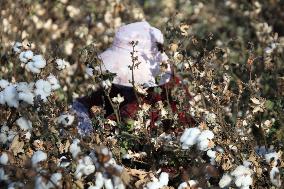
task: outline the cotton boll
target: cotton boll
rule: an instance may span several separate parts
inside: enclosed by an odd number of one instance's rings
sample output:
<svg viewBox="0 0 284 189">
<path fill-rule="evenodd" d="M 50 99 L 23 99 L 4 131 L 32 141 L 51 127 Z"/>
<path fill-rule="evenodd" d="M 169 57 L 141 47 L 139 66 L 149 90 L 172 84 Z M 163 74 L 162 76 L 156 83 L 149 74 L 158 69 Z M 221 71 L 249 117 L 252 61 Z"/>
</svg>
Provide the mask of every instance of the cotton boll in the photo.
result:
<svg viewBox="0 0 284 189">
<path fill-rule="evenodd" d="M 185 130 L 180 139 L 181 144 L 182 142 L 182 147 L 183 149 L 187 149 L 191 146 L 195 144 L 196 144 L 197 140 L 198 137 L 201 132 L 199 129 L 200 128 L 194 127 L 196 128 L 189 128 L 185 129 Z"/>
<path fill-rule="evenodd" d="M 228 174 L 224 174 L 219 182 L 219 184 L 220 188 L 224 188 L 230 185 L 231 181 L 232 181 L 232 177 Z"/>
<path fill-rule="evenodd" d="M 37 68 L 44 68 L 46 65 L 46 61 L 43 57 L 42 55 L 35 55 L 35 57 L 34 55 L 32 59 L 33 63 L 33 66 Z"/>
<path fill-rule="evenodd" d="M 5 99 L 4 91 L 0 91 L 0 104 L 5 105 L 6 102 Z"/>
<path fill-rule="evenodd" d="M 26 119 L 27 118 L 21 117 L 20 118 L 16 120 L 17 125 L 23 130 L 25 131 L 33 129 L 32 128 L 32 123 L 31 121 Z"/>
<path fill-rule="evenodd" d="M 93 165 L 86 165 L 83 170 L 83 174 L 86 175 L 88 175 L 94 172 L 95 172 L 95 166 Z"/>
<path fill-rule="evenodd" d="M 112 183 L 111 179 L 104 179 L 104 185 L 105 189 L 114 189 L 114 187 Z"/>
<path fill-rule="evenodd" d="M 101 172 L 97 172 L 96 174 L 96 178 L 95 181 L 96 187 L 101 188 L 102 188 L 104 184 L 104 180 L 103 176 Z"/>
<path fill-rule="evenodd" d="M 271 183 L 277 187 L 280 187 L 282 183 L 281 184 L 280 172 L 278 168 L 279 167 L 273 167 L 271 170 L 269 176 L 270 174 L 270 179 Z"/>
<path fill-rule="evenodd" d="M 91 68 L 90 65 L 87 65 L 86 70 L 85 70 L 87 75 L 91 77 L 94 75 L 94 68 Z"/>
<path fill-rule="evenodd" d="M 6 102 L 8 106 L 18 108 L 19 104 L 18 97 L 18 93 L 15 86 L 11 85 L 9 86 L 7 86 L 4 90 L 4 96 L 5 102 Z"/>
<path fill-rule="evenodd" d="M 73 158 L 76 158 L 77 156 L 81 151 L 80 145 L 79 147 L 78 145 L 80 141 L 79 139 L 74 139 L 72 144 L 70 146 L 69 150 L 72 155 Z"/>
<path fill-rule="evenodd" d="M 35 67 L 33 62 L 28 62 L 25 67 L 27 70 L 27 71 L 37 74 L 39 74 L 41 71 L 39 68 Z"/>
<path fill-rule="evenodd" d="M 57 120 L 58 123 L 61 124 L 65 125 L 66 126 L 72 125 L 73 122 L 75 117 L 72 115 L 68 114 L 64 114 L 60 116 L 59 116 Z"/>
<path fill-rule="evenodd" d="M 6 133 L 0 133 L 0 142 L 1 144 L 5 144 L 8 140 L 7 135 Z"/>
<path fill-rule="evenodd" d="M 195 186 L 199 183 L 197 181 L 193 180 L 189 180 L 189 181 L 181 183 L 178 187 L 178 189 L 185 189 L 193 187 L 192 188 L 202 189 L 199 187 L 198 188 Z"/>
<path fill-rule="evenodd" d="M 35 95 L 39 95 L 44 102 L 48 101 L 47 100 L 47 97 L 51 95 L 51 91 L 52 89 L 51 84 L 47 81 L 41 79 L 39 80 L 35 83 L 36 88 L 34 92 L 35 92 Z"/>
<path fill-rule="evenodd" d="M 277 152 L 273 152 L 271 153 L 265 154 L 265 156 L 264 156 L 267 163 L 270 163 L 268 164 L 272 163 L 272 166 L 277 166 L 279 158 L 279 154 Z"/>
<path fill-rule="evenodd" d="M 146 187 L 148 189 L 158 189 L 164 187 L 158 182 L 151 182 L 147 184 Z"/>
<path fill-rule="evenodd" d="M 12 49 L 13 49 L 14 52 L 19 53 L 21 52 L 21 47 L 23 46 L 22 43 L 18 42 L 14 42 L 16 43 L 14 44 Z"/>
<path fill-rule="evenodd" d="M 8 175 L 6 175 L 4 169 L 2 168 L 0 168 L 0 181 L 3 181 L 8 180 Z"/>
<path fill-rule="evenodd" d="M 21 100 L 31 105 L 35 104 L 34 103 L 34 97 L 35 97 L 34 93 L 30 92 L 20 92 L 18 93 L 19 97 L 19 100 Z"/>
<path fill-rule="evenodd" d="M 23 51 L 19 54 L 19 58 L 21 62 L 26 63 L 28 62 L 28 60 L 32 59 L 33 55 L 33 52 L 29 50 L 30 51 Z"/>
<path fill-rule="evenodd" d="M 47 154 L 42 151 L 38 150 L 40 151 L 36 151 L 33 155 L 31 161 L 32 159 L 32 164 L 34 168 L 39 162 L 44 161 L 47 159 Z"/>
<path fill-rule="evenodd" d="M 212 131 L 208 130 L 203 130 L 205 131 L 202 131 L 200 135 L 199 134 L 197 141 L 198 139 L 198 148 L 203 151 L 207 151 L 209 149 L 210 149 L 209 143 L 211 138 L 212 140 L 214 137 L 214 133 Z"/>
<path fill-rule="evenodd" d="M 169 181 L 169 174 L 165 172 L 163 172 L 160 174 L 159 181 L 163 186 L 167 186 Z"/>
<path fill-rule="evenodd" d="M 56 61 L 55 61 L 57 65 L 57 69 L 60 70 L 62 70 L 69 66 L 70 66 L 69 62 L 66 61 L 62 59 L 56 59 Z"/>
<path fill-rule="evenodd" d="M 50 178 L 51 182 L 50 182 L 52 189 L 54 186 L 53 184 L 57 185 L 56 186 L 60 186 L 61 184 L 62 174 L 60 173 L 54 173 Z"/>
<path fill-rule="evenodd" d="M 55 90 L 60 88 L 60 86 L 59 82 L 56 77 L 52 74 L 50 74 L 47 78 L 48 81 L 51 85 L 52 90 Z"/>
<path fill-rule="evenodd" d="M 0 82 L 0 88 L 4 89 L 5 88 L 9 85 L 9 82 L 7 80 L 1 79 Z"/>
<path fill-rule="evenodd" d="M 4 165 L 8 165 L 7 164 L 9 160 L 9 158 L 6 152 L 3 152 L 0 157 L 0 164 Z"/>
</svg>

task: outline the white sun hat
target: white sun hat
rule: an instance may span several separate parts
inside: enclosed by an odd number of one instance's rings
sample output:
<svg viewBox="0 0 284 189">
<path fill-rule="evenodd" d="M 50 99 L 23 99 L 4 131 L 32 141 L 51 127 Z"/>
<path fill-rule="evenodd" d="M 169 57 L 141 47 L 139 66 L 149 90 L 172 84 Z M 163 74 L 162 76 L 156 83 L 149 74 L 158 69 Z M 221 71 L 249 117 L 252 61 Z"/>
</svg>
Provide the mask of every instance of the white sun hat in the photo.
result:
<svg viewBox="0 0 284 189">
<path fill-rule="evenodd" d="M 142 85 L 146 87 L 152 87 L 162 85 L 166 83 L 170 80 L 171 76 L 171 70 L 170 66 L 167 61 L 169 57 L 163 52 L 159 51 L 157 43 L 163 44 L 164 40 L 163 35 L 159 29 L 152 27 L 149 23 L 144 21 L 145 22 L 138 22 L 125 25 L 119 28 L 115 35 L 114 40 L 112 46 L 98 56 L 102 60 L 102 65 L 101 67 L 103 71 L 107 70 L 113 73 L 117 74 L 112 83 L 124 86 L 132 86 L 131 82 L 132 80 L 132 73 L 129 66 L 132 66 L 132 62 L 131 53 L 133 50 L 132 41 L 138 41 L 138 43 L 135 47 L 136 54 L 138 57 L 138 61 L 141 62 L 138 67 L 134 69 L 134 80 L 136 84 Z M 162 62 L 166 65 L 162 73 L 160 66 Z M 157 84 L 156 79 L 159 76 L 159 81 Z"/>
</svg>

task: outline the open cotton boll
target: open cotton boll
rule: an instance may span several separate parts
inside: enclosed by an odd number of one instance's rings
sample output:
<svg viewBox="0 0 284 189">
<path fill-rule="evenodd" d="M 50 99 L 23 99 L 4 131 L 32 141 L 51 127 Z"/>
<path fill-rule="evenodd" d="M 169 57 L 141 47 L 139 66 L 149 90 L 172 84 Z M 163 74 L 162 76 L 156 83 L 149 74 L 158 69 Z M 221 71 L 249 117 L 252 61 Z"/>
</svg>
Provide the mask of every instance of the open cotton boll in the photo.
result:
<svg viewBox="0 0 284 189">
<path fill-rule="evenodd" d="M 5 88 L 9 85 L 9 82 L 7 80 L 1 79 L 0 82 L 0 88 L 4 89 Z"/>
<path fill-rule="evenodd" d="M 70 66 L 69 62 L 66 61 L 62 59 L 56 59 L 56 61 L 55 61 L 57 65 L 57 69 L 60 70 L 62 70 L 69 66 Z"/>
<path fill-rule="evenodd" d="M 193 188 L 202 189 L 200 187 L 196 187 L 198 184 L 198 182 L 194 180 L 189 180 L 189 181 L 181 183 L 178 187 L 178 189 L 184 189 Z"/>
<path fill-rule="evenodd" d="M 87 75 L 91 77 L 94 75 L 94 68 L 91 68 L 90 65 L 87 65 L 86 70 L 85 70 Z"/>
<path fill-rule="evenodd" d="M 250 187 L 248 186 L 252 185 L 253 180 L 251 176 L 253 171 L 248 168 L 242 165 L 241 165 L 239 166 L 235 169 L 235 170 L 231 172 L 231 175 L 235 177 L 235 182 L 236 186 L 241 188 L 244 187 Z"/>
<path fill-rule="evenodd" d="M 102 188 L 104 184 L 104 180 L 103 176 L 101 172 L 97 172 L 96 174 L 95 185 L 97 188 Z"/>
<path fill-rule="evenodd" d="M 0 164 L 4 165 L 8 165 L 7 164 L 9 160 L 9 158 L 6 152 L 2 152 L 1 156 L 0 157 Z"/>
<path fill-rule="evenodd" d="M 23 117 L 20 117 L 20 118 L 16 120 L 17 125 L 24 131 L 31 130 L 32 128 L 32 122 L 29 120 Z"/>
<path fill-rule="evenodd" d="M 33 62 L 28 62 L 25 67 L 27 70 L 27 71 L 38 74 L 42 71 L 38 68 L 36 67 L 35 67 Z"/>
<path fill-rule="evenodd" d="M 69 150 L 72 155 L 73 158 L 76 158 L 81 151 L 81 150 L 80 146 L 77 145 L 81 142 L 80 141 L 79 139 L 74 139 L 71 145 L 70 146 Z"/>
<path fill-rule="evenodd" d="M 33 63 L 33 66 L 37 68 L 44 68 L 46 65 L 46 61 L 43 57 L 42 55 L 35 55 L 35 57 L 34 55 L 32 59 Z"/>
<path fill-rule="evenodd" d="M 167 186 L 169 181 L 169 174 L 165 172 L 163 172 L 160 174 L 159 181 L 163 186 Z"/>
<path fill-rule="evenodd" d="M 265 154 L 265 156 L 264 156 L 266 161 L 268 164 L 272 163 L 272 166 L 277 166 L 279 158 L 279 154 L 276 152 L 273 152 Z"/>
<path fill-rule="evenodd" d="M 60 88 L 60 86 L 59 82 L 56 77 L 52 74 L 50 74 L 47 78 L 47 80 L 51 85 L 52 90 L 55 90 Z"/>
<path fill-rule="evenodd" d="M 4 91 L 0 91 L 0 104 L 5 105 L 6 101 L 5 102 Z"/>
<path fill-rule="evenodd" d="M 32 163 L 33 167 L 37 166 L 38 163 L 42 161 L 45 161 L 47 158 L 47 154 L 45 152 L 38 150 L 40 151 L 36 151 L 33 155 L 31 161 L 32 159 Z"/>
<path fill-rule="evenodd" d="M 112 183 L 111 179 L 104 179 L 104 185 L 105 189 L 114 189 L 114 187 Z"/>
<path fill-rule="evenodd" d="M 64 115 L 60 115 L 57 120 L 57 122 L 60 124 L 64 124 L 62 125 L 68 126 L 72 124 L 74 120 L 75 117 L 73 115 L 67 114 L 62 114 Z"/>
<path fill-rule="evenodd" d="M 207 151 L 209 148 L 210 150 L 210 148 L 209 144 L 210 140 L 214 138 L 214 133 L 212 131 L 208 130 L 203 130 L 205 131 L 202 131 L 200 135 L 199 134 L 197 141 L 198 139 L 198 148 L 203 151 Z"/>
<path fill-rule="evenodd" d="M 270 174 L 270 179 L 271 183 L 277 187 L 280 187 L 282 183 L 281 180 L 280 176 L 280 172 L 278 168 L 277 167 L 273 167 L 271 170 L 269 176 Z"/>
<path fill-rule="evenodd" d="M 0 181 L 3 181 L 8 180 L 8 175 L 6 175 L 4 169 L 2 168 L 0 168 Z"/>
<path fill-rule="evenodd" d="M 35 84 L 36 88 L 35 91 L 34 89 L 35 95 L 39 95 L 41 99 L 45 102 L 47 101 L 47 97 L 51 95 L 51 89 L 52 91 L 51 84 L 49 82 L 42 79 L 38 80 Z"/>
<path fill-rule="evenodd" d="M 197 140 L 198 137 L 201 132 L 199 128 L 195 127 L 196 128 L 189 128 L 185 129 L 185 130 L 180 139 L 180 141 L 182 144 L 182 149 L 189 149 L 189 147 L 194 146 L 192 145 L 196 144 Z"/>
<path fill-rule="evenodd" d="M 56 173 L 52 174 L 52 176 L 50 178 L 50 182 L 51 180 L 50 185 L 51 183 L 51 188 L 55 187 L 54 186 L 53 184 L 57 185 L 55 186 L 60 186 L 61 184 L 62 174 L 60 173 Z"/>
<path fill-rule="evenodd" d="M 220 188 L 224 188 L 230 185 L 231 181 L 232 181 L 232 177 L 228 174 L 224 174 L 219 182 L 219 184 Z"/>
<path fill-rule="evenodd" d="M 24 63 L 26 63 L 33 58 L 33 52 L 30 50 L 26 50 L 28 51 L 22 51 L 19 56 L 20 61 Z"/>
<path fill-rule="evenodd" d="M 7 86 L 4 90 L 4 99 L 8 106 L 18 108 L 19 104 L 18 93 L 15 86 L 11 85 Z"/>
<path fill-rule="evenodd" d="M 18 42 L 15 42 L 15 43 L 12 48 L 14 52 L 19 53 L 21 52 L 21 47 L 23 46 L 22 43 Z"/>
</svg>

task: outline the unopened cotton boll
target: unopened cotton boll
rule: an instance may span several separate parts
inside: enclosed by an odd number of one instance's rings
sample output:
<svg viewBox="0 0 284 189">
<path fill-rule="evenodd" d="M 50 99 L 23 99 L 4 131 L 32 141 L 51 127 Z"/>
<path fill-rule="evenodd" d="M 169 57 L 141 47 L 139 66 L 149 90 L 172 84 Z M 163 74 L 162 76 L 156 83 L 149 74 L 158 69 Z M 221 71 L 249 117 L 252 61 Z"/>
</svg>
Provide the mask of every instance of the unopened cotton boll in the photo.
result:
<svg viewBox="0 0 284 189">
<path fill-rule="evenodd" d="M 182 149 L 189 149 L 189 147 L 194 146 L 192 145 L 196 144 L 198 137 L 201 132 L 199 128 L 195 127 L 196 128 L 189 128 L 185 129 L 185 130 L 180 139 L 180 141 L 182 144 Z"/>
<path fill-rule="evenodd" d="M 19 104 L 18 93 L 15 86 L 11 85 L 9 86 L 7 86 L 4 90 L 4 99 L 8 106 L 18 108 Z"/>
<path fill-rule="evenodd" d="M 224 174 L 219 182 L 219 184 L 220 188 L 224 188 L 230 185 L 231 181 L 232 181 L 232 177 L 228 174 Z"/>
<path fill-rule="evenodd" d="M 64 114 L 60 116 L 59 116 L 57 120 L 58 123 L 61 124 L 65 125 L 66 126 L 72 125 L 73 122 L 75 117 L 72 115 L 68 114 Z"/>
<path fill-rule="evenodd" d="M 38 80 L 35 84 L 36 88 L 34 92 L 35 92 L 35 95 L 39 95 L 41 99 L 45 102 L 47 101 L 47 97 L 51 95 L 52 86 L 51 85 L 49 82 L 42 79 Z"/>
<path fill-rule="evenodd" d="M 60 88 L 60 86 L 59 82 L 56 77 L 52 74 L 50 74 L 47 78 L 48 82 L 50 82 L 52 90 L 55 90 Z"/>
<path fill-rule="evenodd" d="M 24 131 L 31 130 L 32 128 L 32 122 L 29 120 L 23 117 L 20 117 L 20 118 L 16 120 L 17 125 Z"/>
<path fill-rule="evenodd" d="M 80 141 L 79 139 L 74 139 L 72 144 L 70 146 L 69 150 L 72 155 L 73 158 L 76 158 L 81 151 L 80 145 L 79 147 L 78 145 Z"/>
<path fill-rule="evenodd" d="M 7 164 L 9 160 L 9 158 L 6 152 L 3 152 L 0 157 L 0 164 L 4 165 L 8 165 Z"/>
<path fill-rule="evenodd" d="M 32 165 L 35 167 L 39 162 L 44 161 L 47 159 L 47 154 L 45 152 L 38 150 L 40 151 L 36 151 L 33 155 L 31 161 L 32 159 Z"/>
</svg>

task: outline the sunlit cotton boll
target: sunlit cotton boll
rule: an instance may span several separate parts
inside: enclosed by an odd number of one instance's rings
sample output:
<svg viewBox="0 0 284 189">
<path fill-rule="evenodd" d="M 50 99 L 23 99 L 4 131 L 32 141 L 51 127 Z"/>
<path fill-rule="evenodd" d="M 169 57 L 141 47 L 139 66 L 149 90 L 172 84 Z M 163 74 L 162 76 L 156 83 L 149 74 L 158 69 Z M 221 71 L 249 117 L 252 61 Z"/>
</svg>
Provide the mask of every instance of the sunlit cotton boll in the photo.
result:
<svg viewBox="0 0 284 189">
<path fill-rule="evenodd" d="M 19 58 L 21 62 L 26 63 L 33 58 L 33 52 L 30 50 L 26 50 L 28 51 L 23 51 L 20 53 Z"/>
<path fill-rule="evenodd" d="M 80 141 L 79 139 L 74 139 L 71 145 L 70 146 L 69 150 L 72 155 L 73 158 L 76 158 L 81 151 L 81 149 L 79 145 L 77 145 L 81 142 Z"/>
<path fill-rule="evenodd" d="M 16 87 L 18 92 L 19 98 L 19 100 L 21 100 L 29 104 L 33 105 L 34 101 L 34 96 L 35 96 L 33 92 L 33 89 L 34 83 L 29 83 L 29 84 L 26 82 L 21 82 L 16 85 Z"/>
<path fill-rule="evenodd" d="M 169 176 L 168 173 L 164 172 L 163 171 L 160 175 L 159 180 L 157 180 L 157 179 L 152 182 L 148 183 L 146 186 L 147 189 L 158 189 L 168 185 L 169 180 Z"/>
<path fill-rule="evenodd" d="M 4 94 L 3 92 L 5 102 L 6 102 L 9 107 L 13 107 L 18 108 L 19 104 L 19 98 L 18 93 L 15 86 L 11 85 L 9 86 L 7 86 L 4 90 Z"/>
<path fill-rule="evenodd" d="M 95 166 L 94 166 L 92 161 L 90 157 L 89 156 L 85 156 L 84 158 L 79 160 L 77 165 L 76 170 L 74 174 L 77 179 L 80 179 L 83 175 L 87 175 L 86 176 L 94 172 L 95 170 Z"/>
<path fill-rule="evenodd" d="M 75 117 L 72 115 L 68 114 L 64 114 L 60 116 L 59 116 L 57 120 L 57 122 L 60 124 L 64 124 L 62 125 L 68 126 L 72 124 L 74 120 Z"/>
<path fill-rule="evenodd" d="M 42 71 L 40 69 L 34 66 L 33 62 L 28 62 L 25 67 L 27 71 L 37 74 L 38 74 Z"/>
<path fill-rule="evenodd" d="M 231 171 L 231 175 L 235 177 L 235 183 L 237 187 L 242 188 L 247 188 L 251 185 L 253 181 L 251 176 L 253 171 L 248 168 L 242 165 L 239 166 L 232 172 Z"/>
<path fill-rule="evenodd" d="M 269 176 L 270 174 L 270 179 L 271 183 L 277 187 L 280 187 L 282 183 L 281 184 L 280 172 L 278 168 L 277 167 L 273 167 L 271 170 Z"/>
<path fill-rule="evenodd" d="M 63 59 L 56 59 L 55 62 L 57 64 L 57 68 L 58 70 L 62 70 L 65 69 L 65 68 L 70 66 L 69 62 L 68 62 Z"/>
<path fill-rule="evenodd" d="M 45 152 L 38 150 L 40 151 L 36 151 L 33 155 L 31 160 L 32 162 L 33 167 L 36 167 L 39 162 L 44 161 L 47 159 L 47 154 Z"/>
<path fill-rule="evenodd" d="M 214 138 L 214 133 L 212 131 L 208 130 L 203 130 L 205 131 L 202 131 L 200 135 L 199 134 L 197 141 L 198 139 L 198 146 L 199 150 L 206 151 L 209 149 L 210 149 L 210 145 L 209 144 L 210 140 Z"/>
<path fill-rule="evenodd" d="M 232 181 L 232 177 L 228 174 L 224 174 L 219 182 L 219 184 L 220 188 L 224 188 L 230 185 L 231 181 Z"/>
<path fill-rule="evenodd" d="M 32 122 L 29 120 L 23 117 L 20 117 L 20 118 L 16 120 L 17 125 L 24 131 L 31 130 L 32 128 Z"/>
<path fill-rule="evenodd" d="M 91 65 L 87 65 L 86 70 L 85 70 L 87 75 L 91 77 L 94 75 L 94 69 L 89 66 Z"/>
<path fill-rule="evenodd" d="M 40 73 L 41 70 L 40 69 L 44 68 L 46 65 L 46 61 L 43 57 L 42 55 L 36 55 L 34 56 L 33 56 L 31 61 L 27 63 L 26 68 L 29 71 L 33 73 L 37 73 L 36 74 Z"/>
<path fill-rule="evenodd" d="M 198 136 L 199 136 L 201 132 L 199 128 L 195 127 L 196 128 L 189 128 L 185 129 L 185 130 L 180 139 L 180 141 L 182 145 L 182 149 L 188 149 L 192 146 L 197 143 Z"/>
<path fill-rule="evenodd" d="M 4 89 L 5 88 L 9 85 L 9 82 L 7 80 L 1 79 L 0 82 L 0 88 Z"/>
<path fill-rule="evenodd" d="M 60 88 L 60 86 L 59 82 L 56 77 L 52 74 L 50 74 L 47 78 L 48 82 L 51 84 L 51 88 L 52 90 L 56 90 Z"/>
<path fill-rule="evenodd" d="M 38 80 L 35 84 L 36 88 L 34 92 L 35 92 L 36 97 L 37 96 L 39 95 L 41 99 L 45 102 L 47 101 L 47 97 L 51 95 L 51 91 L 52 87 L 50 83 L 49 82 L 42 79 Z"/>
<path fill-rule="evenodd" d="M 15 42 L 15 43 L 12 48 L 14 52 L 19 53 L 21 52 L 21 47 L 23 46 L 22 43 L 18 42 Z"/>
<path fill-rule="evenodd" d="M 9 160 L 9 158 L 6 152 L 3 152 L 0 157 L 0 164 L 4 165 L 8 165 L 7 164 Z"/>
</svg>

